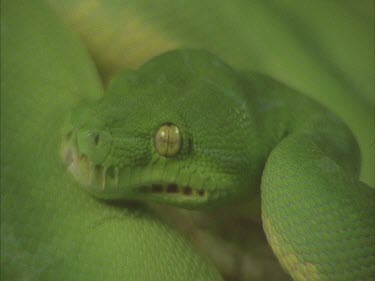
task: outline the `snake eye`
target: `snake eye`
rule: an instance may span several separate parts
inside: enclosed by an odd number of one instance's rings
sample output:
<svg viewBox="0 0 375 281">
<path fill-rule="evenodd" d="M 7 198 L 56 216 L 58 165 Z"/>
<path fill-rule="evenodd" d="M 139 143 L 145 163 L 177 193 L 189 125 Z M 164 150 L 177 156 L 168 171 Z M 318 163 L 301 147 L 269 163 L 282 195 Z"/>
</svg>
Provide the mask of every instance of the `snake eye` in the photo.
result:
<svg viewBox="0 0 375 281">
<path fill-rule="evenodd" d="M 171 123 L 166 123 L 160 127 L 156 133 L 154 140 L 154 144 L 156 149 L 161 156 L 167 157 L 171 157 L 176 155 L 180 151 L 182 144 L 182 136 L 181 132 L 177 126 Z"/>
</svg>

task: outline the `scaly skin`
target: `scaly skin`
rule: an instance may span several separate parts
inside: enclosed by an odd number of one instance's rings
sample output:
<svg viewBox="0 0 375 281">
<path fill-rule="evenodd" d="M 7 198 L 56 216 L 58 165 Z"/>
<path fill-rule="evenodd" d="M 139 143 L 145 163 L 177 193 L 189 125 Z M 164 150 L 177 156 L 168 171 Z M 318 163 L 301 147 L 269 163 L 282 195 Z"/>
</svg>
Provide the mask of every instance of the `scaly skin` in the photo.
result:
<svg viewBox="0 0 375 281">
<path fill-rule="evenodd" d="M 32 281 L 49 281 L 53 280 L 76 281 L 84 280 L 97 281 L 139 280 L 168 281 L 176 280 L 187 281 L 213 281 L 222 280 L 216 269 L 204 260 L 184 237 L 160 220 L 147 208 L 123 208 L 98 202 L 81 190 L 62 165 L 58 152 L 61 144 L 61 127 L 67 113 L 78 104 L 99 98 L 102 94 L 101 84 L 92 61 L 78 39 L 65 29 L 51 10 L 45 7 L 44 1 L 15 1 L 1 1 L 1 178 L 1 281 L 25 280 Z"/>
<path fill-rule="evenodd" d="M 319 104 L 279 83 L 261 75 L 237 72 L 213 55 L 203 51 L 179 50 L 156 57 L 134 72 L 125 71 L 111 85 L 106 96 L 97 102 L 79 107 L 71 112 L 65 125 L 62 156 L 72 174 L 93 195 L 102 199 L 131 200 L 164 203 L 187 208 L 199 209 L 212 208 L 235 202 L 247 202 L 261 185 L 263 225 L 272 248 L 283 266 L 295 280 L 372 280 L 375 274 L 374 215 L 375 190 L 358 181 L 360 161 L 358 145 L 347 127 L 336 117 Z M 159 139 L 159 129 L 166 133 L 165 142 Z"/>
</svg>

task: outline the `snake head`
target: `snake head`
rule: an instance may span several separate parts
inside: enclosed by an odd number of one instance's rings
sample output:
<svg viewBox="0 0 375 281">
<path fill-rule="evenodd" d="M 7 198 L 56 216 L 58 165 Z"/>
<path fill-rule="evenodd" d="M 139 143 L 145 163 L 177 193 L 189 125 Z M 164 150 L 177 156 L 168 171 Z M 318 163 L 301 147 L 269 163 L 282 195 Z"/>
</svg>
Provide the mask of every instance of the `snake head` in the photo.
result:
<svg viewBox="0 0 375 281">
<path fill-rule="evenodd" d="M 97 198 L 115 200 L 139 200 L 166 203 L 191 208 L 211 206 L 227 200 L 240 197 L 250 192 L 249 187 L 254 179 L 251 169 L 251 159 L 257 161 L 258 154 L 249 154 L 250 148 L 257 140 L 248 127 L 252 126 L 252 122 L 241 96 L 244 90 L 236 72 L 216 57 L 204 51 L 173 51 L 155 58 L 136 71 L 124 71 L 113 81 L 104 97 L 95 103 L 84 105 L 72 111 L 68 117 L 63 140 L 62 157 L 76 180 Z"/>
</svg>

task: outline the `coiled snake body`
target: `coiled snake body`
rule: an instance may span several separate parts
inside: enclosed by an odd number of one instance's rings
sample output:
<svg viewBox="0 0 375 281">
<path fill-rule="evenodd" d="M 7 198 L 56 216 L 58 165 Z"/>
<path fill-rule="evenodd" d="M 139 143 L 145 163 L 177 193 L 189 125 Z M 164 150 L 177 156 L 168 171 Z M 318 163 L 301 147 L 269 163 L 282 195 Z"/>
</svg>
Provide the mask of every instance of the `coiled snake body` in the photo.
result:
<svg viewBox="0 0 375 281">
<path fill-rule="evenodd" d="M 269 242 L 280 262 L 295 280 L 371 280 L 375 273 L 374 242 L 374 190 L 358 180 L 360 161 L 358 146 L 347 126 L 324 107 L 301 94 L 263 75 L 236 71 L 215 56 L 205 51 L 177 50 L 156 57 L 135 71 L 124 71 L 111 85 L 106 96 L 97 102 L 79 107 L 70 113 L 65 128 L 62 156 L 72 174 L 93 195 L 102 199 L 136 200 L 169 204 L 185 208 L 204 209 L 247 200 L 261 187 L 263 225 Z"/>
</svg>

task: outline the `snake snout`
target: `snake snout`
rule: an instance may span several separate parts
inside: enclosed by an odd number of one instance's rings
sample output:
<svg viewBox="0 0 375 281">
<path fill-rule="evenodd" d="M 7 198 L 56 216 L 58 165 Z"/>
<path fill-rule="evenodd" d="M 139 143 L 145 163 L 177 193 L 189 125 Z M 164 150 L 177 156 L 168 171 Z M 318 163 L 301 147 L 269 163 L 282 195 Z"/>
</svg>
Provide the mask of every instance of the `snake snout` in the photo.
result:
<svg viewBox="0 0 375 281">
<path fill-rule="evenodd" d="M 74 132 L 73 131 L 69 131 L 68 133 L 63 136 L 61 151 L 60 155 L 62 160 L 65 165 L 69 165 L 74 161 L 77 154 L 78 153 L 76 143 L 76 137 Z"/>
</svg>

